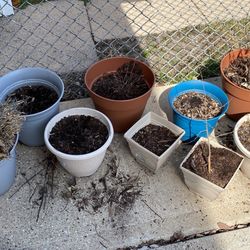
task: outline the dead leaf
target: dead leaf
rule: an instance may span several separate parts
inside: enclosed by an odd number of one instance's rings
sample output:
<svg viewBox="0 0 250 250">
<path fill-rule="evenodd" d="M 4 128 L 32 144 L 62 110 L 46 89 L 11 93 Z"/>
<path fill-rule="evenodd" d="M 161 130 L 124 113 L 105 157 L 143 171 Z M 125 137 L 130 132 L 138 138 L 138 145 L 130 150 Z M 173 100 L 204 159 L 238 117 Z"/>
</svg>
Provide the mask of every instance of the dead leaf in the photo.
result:
<svg viewBox="0 0 250 250">
<path fill-rule="evenodd" d="M 232 228 L 232 226 L 230 226 L 222 222 L 218 222 L 217 224 L 219 228 L 219 229 L 228 230 Z"/>
<path fill-rule="evenodd" d="M 171 243 L 181 240 L 183 240 L 185 236 L 184 235 L 181 231 L 178 231 L 174 233 L 170 238 L 170 242 L 173 242 Z"/>
</svg>

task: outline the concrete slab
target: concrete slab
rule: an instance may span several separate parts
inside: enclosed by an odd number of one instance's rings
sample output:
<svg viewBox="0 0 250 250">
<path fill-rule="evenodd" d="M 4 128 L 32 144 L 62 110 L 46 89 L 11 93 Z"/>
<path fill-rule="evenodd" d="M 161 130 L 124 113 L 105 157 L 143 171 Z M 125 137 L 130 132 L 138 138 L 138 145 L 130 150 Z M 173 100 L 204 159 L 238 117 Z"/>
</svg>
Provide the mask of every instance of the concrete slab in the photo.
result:
<svg viewBox="0 0 250 250">
<path fill-rule="evenodd" d="M 75 180 L 58 165 L 54 172 L 54 180 L 52 186 L 50 174 L 46 173 L 46 161 L 47 154 L 44 148 L 30 148 L 19 144 L 17 149 L 18 161 L 16 182 L 8 193 L 0 197 L 0 249 L 11 248 L 26 249 L 115 249 L 119 247 L 134 246 L 149 240 L 168 239 L 176 232 L 181 231 L 185 236 L 219 228 L 221 222 L 230 226 L 237 224 L 244 224 L 250 222 L 249 206 L 250 202 L 250 180 L 245 178 L 240 171 L 227 190 L 214 202 L 210 202 L 190 192 L 181 179 L 178 167 L 190 147 L 183 145 L 171 156 L 163 167 L 159 170 L 157 174 L 153 174 L 135 162 L 129 151 L 127 144 L 122 135 L 116 134 L 102 165 L 92 177 L 79 178 Z M 132 178 L 138 177 L 142 195 L 137 197 L 133 206 L 115 213 L 114 207 L 104 204 L 95 212 L 87 204 L 84 210 L 78 211 L 77 204 L 84 201 L 85 197 L 92 195 L 95 188 L 99 190 L 104 188 L 100 180 L 107 172 L 115 156 L 117 157 L 118 167 L 117 174 L 109 179 L 116 184 L 118 179 L 128 175 Z M 61 103 L 61 109 L 66 109 L 75 106 L 94 107 L 90 99 L 82 99 L 76 101 Z M 166 87 L 156 87 L 147 106 L 147 110 L 154 110 L 159 113 L 157 105 L 157 97 Z M 38 222 L 36 221 L 41 203 L 44 187 L 47 187 L 46 200 L 42 205 Z M 77 189 L 75 196 L 65 197 L 65 192 L 73 192 Z M 26 179 L 30 178 L 35 175 L 28 183 L 22 186 Z M 121 188 L 119 182 L 115 188 Z M 53 198 L 51 191 L 53 185 Z"/>
<path fill-rule="evenodd" d="M 133 36 L 139 37 L 151 34 L 159 34 L 163 32 L 169 32 L 181 29 L 190 26 L 195 26 L 201 24 L 205 24 L 212 21 L 229 20 L 233 18 L 237 20 L 248 16 L 250 8 L 247 0 L 239 2 L 231 0 L 221 1 L 210 0 L 205 2 L 197 0 L 189 1 L 176 0 L 166 1 L 162 0 L 148 1 L 144 0 L 136 1 L 113 0 L 109 1 L 97 0 L 93 0 L 89 6 L 88 4 L 88 13 L 90 17 L 90 21 L 95 40 L 98 41 L 108 39 L 123 38 Z"/>
<path fill-rule="evenodd" d="M 35 66 L 39 66 L 49 68 L 59 73 L 68 73 L 72 71 L 82 71 L 95 61 L 97 60 L 95 46 L 92 39 L 86 10 L 83 1 L 74 0 L 72 1 L 63 0 L 61 1 L 47 1 L 37 5 L 30 5 L 23 9 L 16 11 L 15 15 L 8 17 L 0 18 L 0 27 L 1 35 L 0 46 L 1 50 L 0 63 L 0 76 L 11 70 L 14 70 L 20 67 Z"/>
</svg>

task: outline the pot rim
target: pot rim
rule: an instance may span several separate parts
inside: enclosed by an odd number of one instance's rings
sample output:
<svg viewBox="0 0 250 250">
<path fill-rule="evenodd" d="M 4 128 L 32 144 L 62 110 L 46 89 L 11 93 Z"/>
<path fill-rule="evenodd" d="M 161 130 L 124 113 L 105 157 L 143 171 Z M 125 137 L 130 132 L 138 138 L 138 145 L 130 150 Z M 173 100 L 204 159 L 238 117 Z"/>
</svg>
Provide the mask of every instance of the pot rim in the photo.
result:
<svg viewBox="0 0 250 250">
<path fill-rule="evenodd" d="M 123 137 L 128 141 L 131 142 L 141 149 L 142 149 L 147 152 L 150 156 L 158 160 L 162 159 L 167 153 L 171 147 L 172 147 L 181 140 L 185 133 L 185 131 L 181 128 L 172 122 L 165 118 L 157 114 L 152 111 L 150 111 L 141 118 L 132 126 L 127 130 Z M 169 148 L 168 148 L 160 155 L 159 156 L 154 153 L 148 149 L 144 147 L 132 138 L 137 132 L 149 124 L 153 124 L 160 126 L 164 126 L 174 134 L 178 137 L 176 139 L 172 144 Z M 151 117 L 158 117 L 163 121 L 159 121 L 155 124 L 153 119 L 155 119 Z M 150 122 L 148 123 L 146 119 L 149 118 Z M 136 128 L 136 131 L 132 132 L 135 128 Z M 177 130 L 180 130 L 178 134 Z M 172 128 L 169 127 L 173 126 L 172 127 Z"/>
<path fill-rule="evenodd" d="M 142 98 L 147 95 L 151 92 L 153 87 L 155 84 L 155 75 L 152 70 L 147 64 L 142 61 L 132 57 L 122 56 L 113 56 L 115 57 L 106 58 L 99 60 L 90 66 L 87 70 L 84 76 L 84 81 L 87 88 L 90 93 L 101 99 L 105 101 L 117 103 L 117 102 L 124 103 L 125 103 L 138 100 L 138 99 Z M 88 72 L 94 68 L 98 64 L 113 60 L 114 59 L 127 59 L 131 61 L 132 60 L 144 65 L 145 67 L 151 71 L 153 78 L 153 82 L 152 86 L 149 86 L 149 90 L 143 94 L 137 97 L 129 99 L 123 100 L 117 100 L 104 97 L 100 95 L 99 95 L 92 90 L 88 84 L 85 83 L 87 82 L 86 80 Z M 92 86 L 94 84 L 91 84 L 91 88 Z M 97 77 L 95 80 L 98 79 Z"/>
<path fill-rule="evenodd" d="M 112 124 L 108 117 L 102 113 L 94 109 L 88 108 L 72 108 L 63 111 L 59 113 L 51 119 L 48 123 L 45 128 L 44 135 L 45 144 L 52 153 L 59 157 L 63 159 L 70 160 L 83 160 L 95 157 L 107 149 L 111 143 L 114 135 L 114 132 Z M 49 139 L 49 135 L 51 131 L 54 126 L 49 130 L 49 126 L 53 123 L 55 123 L 55 124 L 65 117 L 68 117 L 77 114 L 71 114 L 72 111 L 76 111 L 79 112 L 79 115 L 84 115 L 84 111 L 89 111 L 93 113 L 101 116 L 107 121 L 108 125 L 107 129 L 108 129 L 109 134 L 108 138 L 104 144 L 99 148 L 96 150 L 86 154 L 73 155 L 64 153 L 58 150 L 50 144 Z M 95 118 L 99 120 L 99 119 L 94 116 L 93 117 Z M 90 115 L 91 117 L 91 114 L 87 114 Z"/>
<path fill-rule="evenodd" d="M 203 142 L 208 143 L 208 139 L 203 137 L 201 137 L 195 144 L 188 153 L 183 160 L 180 165 L 180 169 L 183 171 L 185 171 L 190 173 L 193 175 L 198 177 L 207 183 L 213 184 L 213 186 L 215 186 L 220 189 L 225 190 L 231 182 L 237 172 L 241 166 L 243 162 L 244 159 L 243 156 L 236 152 L 235 152 L 229 148 L 226 147 L 220 144 L 216 141 L 212 140 L 210 142 L 211 146 L 219 148 L 223 148 L 241 157 L 242 159 L 234 173 L 231 178 L 225 186 L 226 187 L 221 187 L 218 185 L 210 181 L 199 175 L 184 167 L 183 166 L 183 165 L 195 150 L 199 145 L 199 144 Z"/>
<path fill-rule="evenodd" d="M 242 154 L 248 158 L 250 158 L 250 150 L 249 152 L 241 142 L 238 135 L 238 131 L 241 125 L 246 121 L 250 121 L 250 113 L 245 115 L 244 115 L 236 124 L 234 128 L 233 135 L 235 143 L 237 147 Z"/>
<path fill-rule="evenodd" d="M 64 94 L 64 84 L 60 76 L 58 75 L 54 72 L 46 68 L 38 67 L 24 67 L 10 72 L 1 77 L 1 79 L 3 79 L 12 75 L 13 74 L 22 74 L 22 72 L 32 70 L 38 70 L 46 72 L 51 75 L 52 75 L 56 78 L 57 78 L 60 83 L 62 89 L 61 90 L 59 94 L 56 102 L 46 109 L 36 113 L 25 115 L 26 114 L 22 115 L 27 118 L 32 118 L 40 115 L 54 108 L 59 103 L 62 98 Z M 21 87 L 26 86 L 28 85 L 22 84 L 23 79 L 22 81 L 17 81 L 16 83 L 20 82 Z M 44 80 L 42 79 L 30 79 L 31 83 L 32 82 L 39 80 Z M 42 82 L 41 81 L 41 85 L 43 86 L 47 85 Z M 8 88 L 8 90 L 11 90 L 13 88 Z M 52 82 L 46 81 L 50 83 Z M 3 96 L 6 97 L 6 96 L 7 95 Z"/>
<path fill-rule="evenodd" d="M 19 133 L 15 135 L 15 140 L 9 151 L 9 152 L 6 158 L 1 159 L 0 161 L 9 160 L 7 159 L 11 158 L 11 156 L 15 150 L 18 143 L 19 137 Z"/>
<path fill-rule="evenodd" d="M 226 81 L 235 87 L 239 89 L 250 93 L 250 89 L 248 89 L 241 87 L 233 82 L 228 78 L 226 76 L 224 73 L 224 71 L 225 67 L 222 67 L 222 63 L 226 58 L 230 56 L 230 54 L 235 53 L 242 51 L 249 51 L 249 49 L 241 48 L 243 49 L 239 48 L 238 49 L 234 49 L 226 53 L 221 60 L 220 65 L 220 70 L 221 74 L 226 80 Z M 232 61 L 231 59 L 230 62 Z"/>
<path fill-rule="evenodd" d="M 169 100 L 170 106 L 171 108 L 182 117 L 186 119 L 191 121 L 191 120 L 199 122 L 207 122 L 219 119 L 223 116 L 224 116 L 229 106 L 229 99 L 226 104 L 227 105 L 222 105 L 222 107 L 224 106 L 226 107 L 224 111 L 220 114 L 214 117 L 207 119 L 202 119 L 190 118 L 182 114 L 174 107 L 173 102 L 170 102 Z M 179 84 L 186 83 L 187 83 L 191 81 L 203 82 L 206 84 L 212 85 L 214 87 L 218 89 L 218 90 L 223 92 L 225 96 L 227 96 L 226 95 L 222 89 L 215 85 L 209 82 L 198 80 L 191 80 L 189 81 L 184 81 L 179 83 Z M 197 90 L 200 90 L 195 88 L 193 89 L 185 90 L 181 92 L 177 95 L 176 94 L 176 98 L 181 95 L 185 93 L 194 91 L 194 93 Z M 208 93 L 212 95 L 210 96 L 214 96 L 213 93 L 210 92 L 205 90 L 201 90 L 200 92 L 206 95 L 208 95 L 205 93 Z M 177 83 L 173 88 L 179 85 Z M 170 90 L 168 94 L 172 91 Z M 226 97 L 227 99 L 229 98 L 227 97 Z"/>
</svg>

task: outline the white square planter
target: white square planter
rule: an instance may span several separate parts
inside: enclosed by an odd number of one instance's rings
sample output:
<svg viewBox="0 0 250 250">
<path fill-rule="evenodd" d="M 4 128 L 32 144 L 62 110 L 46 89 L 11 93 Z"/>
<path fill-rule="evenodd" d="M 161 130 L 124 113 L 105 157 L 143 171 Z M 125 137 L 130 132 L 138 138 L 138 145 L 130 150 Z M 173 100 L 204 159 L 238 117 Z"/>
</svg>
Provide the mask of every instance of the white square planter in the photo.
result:
<svg viewBox="0 0 250 250">
<path fill-rule="evenodd" d="M 154 172 L 158 170 L 165 162 L 171 153 L 179 146 L 181 138 L 184 134 L 184 130 L 180 128 L 171 122 L 164 118 L 152 112 L 149 112 L 142 118 L 138 121 L 126 132 L 124 136 L 128 143 L 132 154 L 135 158 L 137 162 L 144 166 L 145 166 Z M 176 140 L 164 153 L 158 156 L 142 146 L 131 138 L 141 129 L 150 124 L 157 125 L 166 127 L 176 135 L 179 137 Z"/>
<path fill-rule="evenodd" d="M 225 147 L 214 141 L 210 140 L 210 144 L 214 147 L 220 148 L 224 148 L 229 151 L 241 157 L 242 159 L 240 163 L 232 177 L 225 187 L 223 188 L 209 181 L 202 177 L 183 167 L 184 162 L 188 159 L 193 152 L 201 142 L 208 142 L 207 138 L 200 138 L 193 147 L 188 154 L 184 159 L 181 164 L 180 167 L 184 176 L 184 179 L 185 183 L 189 189 L 189 190 L 206 198 L 212 201 L 218 197 L 220 193 L 226 189 L 234 177 L 236 173 L 239 169 L 243 161 L 243 157 L 239 154 Z"/>
</svg>

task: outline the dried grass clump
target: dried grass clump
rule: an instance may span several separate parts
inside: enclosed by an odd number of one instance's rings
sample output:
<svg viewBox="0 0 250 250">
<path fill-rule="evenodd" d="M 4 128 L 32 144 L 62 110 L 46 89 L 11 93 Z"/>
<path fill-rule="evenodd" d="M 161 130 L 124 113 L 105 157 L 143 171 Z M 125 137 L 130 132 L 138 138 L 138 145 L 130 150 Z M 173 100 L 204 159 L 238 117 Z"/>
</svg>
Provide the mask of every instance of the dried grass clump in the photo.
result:
<svg viewBox="0 0 250 250">
<path fill-rule="evenodd" d="M 0 102 L 0 160 L 7 158 L 9 154 L 9 152 L 13 145 L 15 141 L 16 136 L 19 132 L 22 125 L 23 119 L 22 115 L 21 114 L 16 108 L 16 104 L 10 103 L 11 102 L 6 102 L 2 104 Z"/>
</svg>

